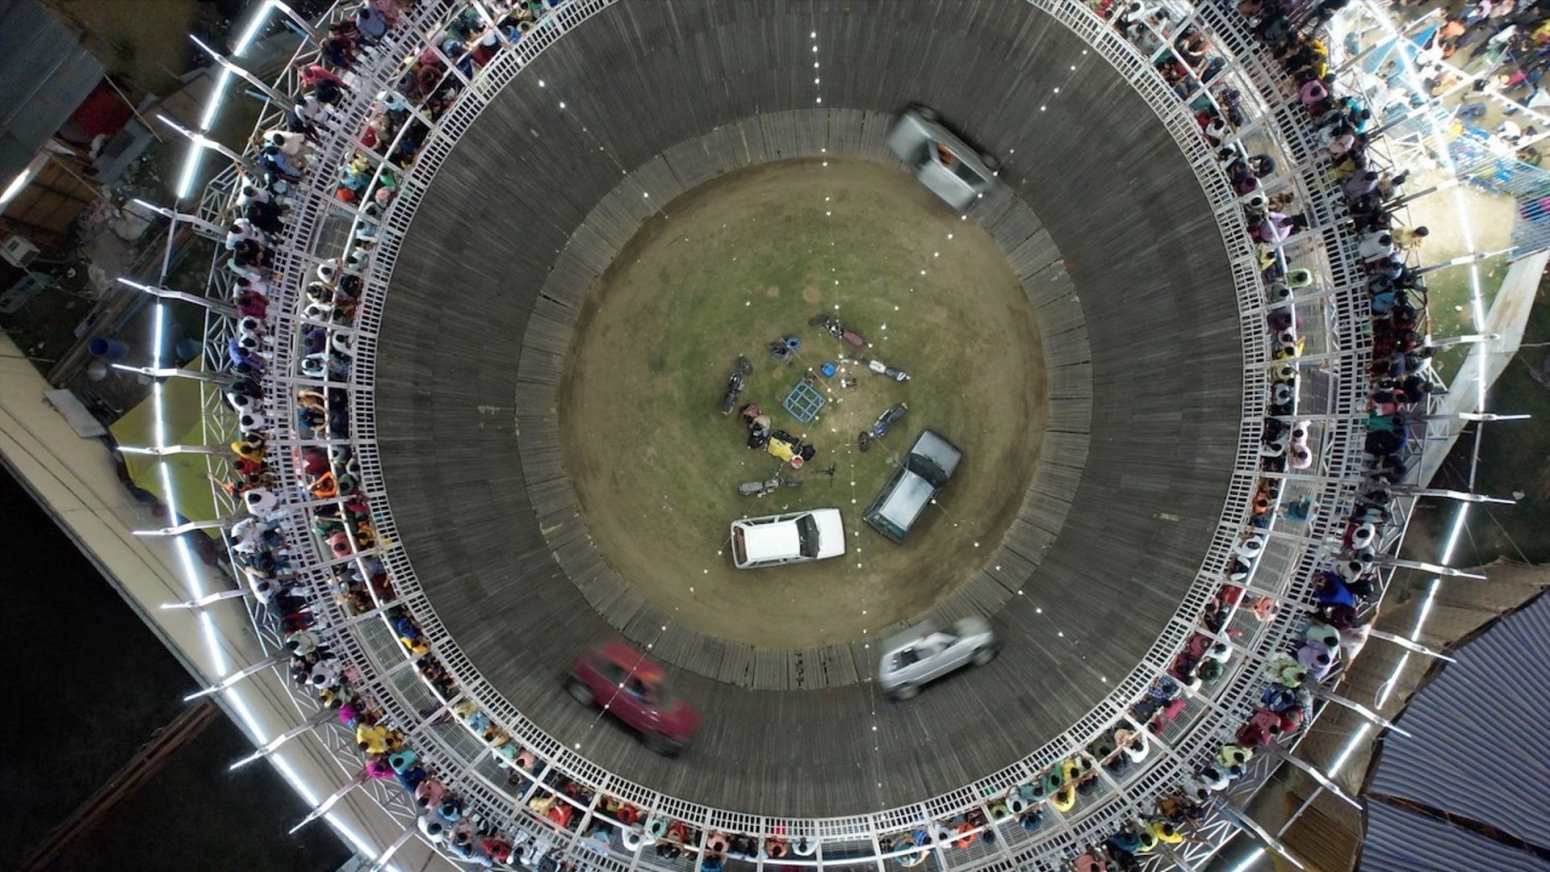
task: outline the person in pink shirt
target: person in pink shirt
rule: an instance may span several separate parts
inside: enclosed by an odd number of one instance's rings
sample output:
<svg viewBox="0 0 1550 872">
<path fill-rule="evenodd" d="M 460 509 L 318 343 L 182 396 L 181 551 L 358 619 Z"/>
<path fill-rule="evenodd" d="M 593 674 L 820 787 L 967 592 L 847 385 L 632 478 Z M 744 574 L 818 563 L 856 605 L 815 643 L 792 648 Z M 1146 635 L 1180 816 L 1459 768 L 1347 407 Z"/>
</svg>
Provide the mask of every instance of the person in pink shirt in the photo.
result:
<svg viewBox="0 0 1550 872">
<path fill-rule="evenodd" d="M 316 63 L 308 65 L 302 65 L 297 68 L 298 78 L 304 86 L 311 87 L 322 81 L 329 81 L 343 88 L 346 87 L 345 81 L 322 65 Z"/>
<path fill-rule="evenodd" d="M 397 779 L 397 774 L 384 756 L 377 756 L 369 759 L 365 767 L 365 774 L 367 778 L 377 780 L 393 780 Z"/>
<path fill-rule="evenodd" d="M 388 27 L 396 27 L 399 22 L 401 16 L 397 0 L 372 0 L 369 4 L 384 21 Z"/>
<path fill-rule="evenodd" d="M 1329 92 L 1323 81 L 1318 79 L 1312 79 L 1299 89 L 1298 96 L 1304 107 L 1310 110 L 1315 106 L 1329 97 Z"/>
<path fill-rule="evenodd" d="M 428 778 L 419 785 L 415 791 L 417 804 L 422 808 L 439 808 L 446 796 L 447 790 L 445 786 L 436 779 Z"/>
</svg>

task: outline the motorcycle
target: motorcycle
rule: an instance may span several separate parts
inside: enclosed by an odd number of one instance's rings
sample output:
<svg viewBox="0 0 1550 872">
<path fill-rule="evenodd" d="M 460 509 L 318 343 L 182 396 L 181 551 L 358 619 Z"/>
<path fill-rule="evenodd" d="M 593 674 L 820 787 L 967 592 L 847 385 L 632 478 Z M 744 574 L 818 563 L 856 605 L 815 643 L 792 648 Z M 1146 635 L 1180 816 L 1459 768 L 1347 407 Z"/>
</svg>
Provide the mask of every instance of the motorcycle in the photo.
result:
<svg viewBox="0 0 1550 872">
<path fill-rule="evenodd" d="M 910 375 L 905 371 L 886 365 L 880 360 L 868 358 L 860 354 L 852 356 L 856 361 L 865 364 L 869 370 L 875 374 L 883 375 L 896 381 L 903 382 L 910 380 Z"/>
<path fill-rule="evenodd" d="M 721 411 L 723 415 L 728 415 L 736 404 L 737 398 L 744 389 L 744 376 L 751 373 L 753 368 L 751 363 L 746 356 L 739 355 L 736 364 L 736 368 L 728 380 L 727 390 L 722 399 Z"/>
<path fill-rule="evenodd" d="M 753 497 L 762 497 L 774 492 L 783 486 L 793 488 L 802 486 L 801 480 L 794 480 L 782 479 L 778 474 L 769 480 L 744 482 L 738 486 L 739 495 Z"/>
<path fill-rule="evenodd" d="M 724 416 L 730 414 L 737 402 L 737 398 L 744 388 L 743 375 L 739 372 L 735 372 L 729 377 L 727 388 L 721 403 L 721 412 Z"/>
<path fill-rule="evenodd" d="M 877 418 L 872 427 L 871 434 L 873 438 L 882 438 L 888 431 L 892 425 L 902 419 L 908 411 L 907 403 L 899 403 L 887 409 Z"/>
<path fill-rule="evenodd" d="M 810 318 L 808 323 L 813 326 L 823 326 L 833 337 L 856 347 L 864 347 L 866 343 L 861 335 L 851 330 L 847 330 L 840 321 L 825 313 L 820 313 Z"/>
</svg>

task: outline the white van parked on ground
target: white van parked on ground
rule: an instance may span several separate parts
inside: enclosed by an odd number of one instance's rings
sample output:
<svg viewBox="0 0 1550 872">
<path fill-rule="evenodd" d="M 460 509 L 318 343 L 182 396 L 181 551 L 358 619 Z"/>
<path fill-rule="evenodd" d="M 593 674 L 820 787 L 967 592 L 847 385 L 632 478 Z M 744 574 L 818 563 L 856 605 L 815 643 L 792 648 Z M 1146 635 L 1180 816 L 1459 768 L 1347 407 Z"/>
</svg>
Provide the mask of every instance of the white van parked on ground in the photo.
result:
<svg viewBox="0 0 1550 872">
<path fill-rule="evenodd" d="M 756 568 L 826 559 L 843 555 L 846 549 L 843 519 L 838 508 L 824 508 L 734 521 L 731 525 L 733 564 L 738 568 Z"/>
</svg>

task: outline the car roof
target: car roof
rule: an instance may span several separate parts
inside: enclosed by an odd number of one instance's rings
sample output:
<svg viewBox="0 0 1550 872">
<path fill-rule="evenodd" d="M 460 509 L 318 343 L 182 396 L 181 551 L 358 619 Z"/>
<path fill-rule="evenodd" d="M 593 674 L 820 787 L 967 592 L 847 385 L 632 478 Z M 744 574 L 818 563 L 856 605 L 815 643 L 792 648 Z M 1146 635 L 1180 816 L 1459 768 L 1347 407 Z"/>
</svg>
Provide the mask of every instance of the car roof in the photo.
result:
<svg viewBox="0 0 1550 872">
<path fill-rule="evenodd" d="M 598 650 L 598 655 L 615 664 L 644 681 L 659 684 L 665 677 L 665 671 L 662 666 L 630 646 L 620 641 L 614 641 L 603 644 Z"/>
<path fill-rule="evenodd" d="M 906 469 L 900 469 L 901 474 L 883 504 L 878 508 L 877 513 L 903 529 L 909 529 L 922 510 L 929 502 L 936 489 L 924 478 Z"/>
<path fill-rule="evenodd" d="M 795 517 L 771 523 L 743 526 L 745 554 L 750 562 L 780 559 L 798 556 L 800 552 L 800 538 Z"/>
<path fill-rule="evenodd" d="M 884 653 L 890 655 L 911 645 L 920 639 L 922 635 L 938 632 L 940 628 L 933 620 L 926 620 L 902 631 L 889 638 L 884 645 Z"/>
<path fill-rule="evenodd" d="M 911 449 L 911 453 L 925 456 L 936 463 L 946 475 L 951 476 L 962 459 L 962 452 L 943 437 L 928 429 L 922 431 Z"/>
</svg>

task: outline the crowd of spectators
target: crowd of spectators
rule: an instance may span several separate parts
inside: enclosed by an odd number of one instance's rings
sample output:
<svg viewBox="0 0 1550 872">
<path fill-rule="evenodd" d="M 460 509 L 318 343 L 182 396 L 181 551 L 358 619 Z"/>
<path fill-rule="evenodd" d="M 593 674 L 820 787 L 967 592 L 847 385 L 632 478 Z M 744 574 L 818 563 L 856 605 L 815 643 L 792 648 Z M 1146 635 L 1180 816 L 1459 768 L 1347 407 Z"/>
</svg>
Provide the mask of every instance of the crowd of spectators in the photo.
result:
<svg viewBox="0 0 1550 872">
<path fill-rule="evenodd" d="M 1443 8 L 1443 22 L 1432 35 L 1426 49 L 1439 60 L 1450 60 L 1483 76 L 1482 85 L 1493 85 L 1502 94 L 1531 108 L 1550 107 L 1550 95 L 1541 83 L 1550 63 L 1550 4 L 1542 0 L 1481 0 L 1454 9 Z"/>
<path fill-rule="evenodd" d="M 1240 0 L 1238 10 L 1290 80 L 1285 100 L 1304 114 L 1322 152 L 1310 158 L 1324 185 L 1308 192 L 1337 219 L 1339 244 L 1349 246 L 1365 272 L 1372 345 L 1362 480 L 1354 504 L 1344 518 L 1340 549 L 1326 557 L 1314 577 L 1316 607 L 1296 619 L 1299 630 L 1265 663 L 1259 705 L 1183 783 L 1158 800 L 1151 814 L 1139 817 L 1072 861 L 1080 872 L 1140 868 L 1140 856 L 1189 838 L 1216 795 L 1245 774 L 1255 756 L 1296 737 L 1314 717 L 1314 686 L 1331 681 L 1364 646 L 1381 587 L 1377 554 L 1395 497 L 1393 487 L 1408 471 L 1406 452 L 1411 416 L 1432 391 L 1422 325 L 1427 287 L 1411 261 L 1428 234 L 1426 228 L 1398 227 L 1393 206 L 1406 177 L 1383 166 L 1369 152 L 1373 112 L 1357 97 L 1340 94 L 1320 32 L 1344 0 L 1282 5 L 1274 0 Z M 1253 569 L 1268 544 L 1267 530 L 1276 516 L 1306 523 L 1320 508 L 1311 494 L 1282 504 L 1282 492 L 1316 463 L 1318 450 L 1313 421 L 1297 415 L 1302 347 L 1294 292 L 1313 282 L 1311 271 L 1288 264 L 1283 244 L 1311 228 L 1307 212 L 1295 212 L 1292 191 L 1267 192 L 1279 167 L 1269 155 L 1248 155 L 1233 131 L 1247 123 L 1236 92 L 1218 84 L 1212 101 L 1192 100 L 1203 135 L 1219 152 L 1225 173 L 1242 201 L 1251 236 L 1261 245 L 1261 268 L 1271 307 L 1266 323 L 1271 361 L 1268 407 L 1260 447 L 1261 479 L 1254 499 L 1249 527 L 1241 536 L 1221 586 L 1173 664 L 1129 710 L 1129 717 L 1080 755 L 1051 767 L 1041 782 L 1015 788 L 1023 827 L 1039 826 L 1042 800 L 1059 810 L 1070 805 L 1101 768 L 1117 776 L 1148 753 L 1148 742 L 1188 709 L 1195 691 L 1220 679 L 1235 654 L 1233 620 L 1242 611 L 1265 623 L 1280 615 L 1284 598 L 1253 591 Z M 1157 68 L 1189 100 L 1215 71 L 1206 36 L 1186 28 Z M 1133 40 L 1158 42 L 1147 20 L 1162 13 L 1131 3 L 1114 16 L 1115 26 Z"/>
<path fill-rule="evenodd" d="M 398 37 L 418 0 L 368 0 L 329 26 L 316 59 L 296 68 L 297 98 L 280 125 L 258 135 L 236 195 L 226 245 L 238 322 L 228 350 L 233 380 L 225 394 L 240 420 L 231 476 L 218 484 L 250 513 L 228 531 L 232 554 L 290 657 L 290 678 L 335 713 L 364 760 L 362 778 L 400 786 L 420 810 L 420 835 L 458 860 L 485 867 L 521 863 L 549 870 L 575 865 L 529 834 L 504 832 L 475 800 L 456 793 L 414 749 L 415 730 L 455 722 L 481 740 L 532 818 L 604 854 L 618 835 L 628 850 L 649 849 L 663 862 L 688 856 L 712 872 L 729 862 L 811 857 L 817 844 L 807 837 L 713 831 L 602 794 L 554 770 L 463 691 L 412 614 L 397 601 L 351 444 L 352 337 L 382 219 L 429 134 L 479 69 L 521 38 L 547 10 L 543 0 L 490 0 L 452 12 L 424 42 Z M 1375 164 L 1368 151 L 1373 115 L 1357 98 L 1339 95 L 1318 30 L 1343 0 L 1283 5 L 1273 0 L 1241 0 L 1238 9 L 1291 79 L 1288 104 L 1300 108 L 1318 139 L 1324 187 L 1308 195 L 1341 217 L 1340 230 L 1367 272 L 1373 350 L 1364 478 L 1338 551 L 1317 573 L 1317 608 L 1302 619 L 1300 632 L 1266 664 L 1259 705 L 1188 779 L 1072 862 L 1084 872 L 1139 868 L 1141 856 L 1191 839 L 1216 794 L 1242 775 L 1258 752 L 1296 736 L 1313 717 L 1313 685 L 1339 673 L 1363 645 L 1378 593 L 1376 550 L 1404 474 L 1410 417 L 1431 391 L 1423 333 L 1426 286 L 1408 259 L 1425 240 L 1426 229 L 1397 226 L 1392 206 L 1405 176 Z M 1282 488 L 1318 460 L 1319 440 L 1312 419 L 1297 416 L 1301 346 L 1293 292 L 1313 279 L 1281 253 L 1291 240 L 1310 232 L 1312 204 L 1300 204 L 1273 157 L 1247 150 L 1238 131 L 1250 122 L 1239 93 L 1220 79 L 1225 63 L 1202 28 L 1186 27 L 1165 41 L 1168 22 L 1162 9 L 1125 1 L 1102 9 L 1120 33 L 1154 56 L 1157 71 L 1190 106 L 1241 202 L 1246 226 L 1262 250 L 1262 277 L 1271 294 L 1266 336 L 1272 361 L 1253 514 L 1218 589 L 1177 657 L 1116 724 L 1085 748 L 966 814 L 884 836 L 882 847 L 900 866 L 918 866 L 935 846 L 963 848 L 996 838 L 996 825 L 1009 824 L 1030 832 L 1107 790 L 1161 748 L 1161 736 L 1201 689 L 1221 679 L 1235 655 L 1238 614 L 1266 623 L 1279 617 L 1282 599 L 1253 591 L 1252 576 L 1274 517 L 1305 523 L 1321 509 L 1310 496 L 1282 504 Z M 413 724 L 396 724 L 364 680 L 332 651 L 328 614 L 384 621 L 437 702 Z M 294 338 L 273 336 L 277 253 L 298 195 L 322 189 L 353 217 L 343 250 L 308 270 Z M 397 84 L 376 92 L 358 125 L 349 107 L 369 68 Z M 331 171 L 320 156 L 321 130 L 346 133 L 353 148 Z M 297 548 L 321 547 L 328 577 L 298 574 Z M 306 529 L 286 526 L 289 508 L 306 506 Z M 276 405 L 290 405 L 295 420 L 275 420 Z M 280 431 L 296 438 L 283 449 L 269 444 Z M 291 354 L 278 354 L 274 342 L 295 338 Z M 291 371 L 272 372 L 276 359 L 291 360 Z M 398 62 L 392 52 L 407 44 L 414 49 Z"/>
<path fill-rule="evenodd" d="M 480 867 L 520 864 L 553 871 L 572 866 L 540 838 L 503 832 L 488 814 L 447 786 L 413 748 L 413 737 L 373 700 L 367 682 L 332 649 L 329 615 L 383 620 L 440 704 L 419 713 L 422 724 L 462 723 L 488 743 L 519 795 L 532 794 L 531 807 L 561 828 L 574 822 L 561 794 L 581 803 L 578 785 L 540 771 L 538 760 L 465 698 L 413 615 L 397 601 L 388 569 L 376 555 L 378 539 L 351 442 L 352 336 L 381 219 L 394 200 L 399 173 L 409 168 L 431 129 L 477 69 L 525 33 L 549 5 L 543 2 L 486 2 L 498 15 L 489 25 L 475 6 L 464 7 L 442 21 L 437 35 L 402 61 L 396 88 L 377 91 L 360 126 L 353 125 L 350 101 L 366 72 L 396 62 L 390 52 L 416 41 L 399 31 L 420 0 L 369 0 L 343 9 L 318 42 L 316 57 L 296 67 L 294 102 L 277 125 L 256 135 L 238 182 L 225 244 L 238 320 L 227 349 L 231 381 L 223 391 L 238 420 L 229 477 L 211 476 L 249 514 L 229 528 L 227 542 L 265 622 L 281 637 L 292 682 L 333 712 L 363 758 L 362 779 L 398 785 L 420 811 L 419 833 L 458 860 Z M 339 256 L 322 260 L 305 276 L 294 337 L 271 333 L 286 277 L 277 272 L 277 256 L 290 231 L 288 212 L 310 190 L 323 190 L 352 212 L 352 229 Z M 356 148 L 330 175 L 321 154 L 325 132 L 345 133 Z M 320 548 L 327 578 L 298 573 L 298 549 Z M 290 392 L 293 421 L 274 417 L 281 404 L 273 390 Z M 306 525 L 287 527 L 292 507 L 305 506 Z M 295 478 L 282 475 L 272 464 L 292 465 Z M 290 360 L 290 371 L 276 372 L 276 360 Z M 295 340 L 287 355 L 275 343 Z M 312 536 L 316 542 L 291 542 L 295 535 Z M 271 444 L 283 432 L 287 448 Z"/>
</svg>

